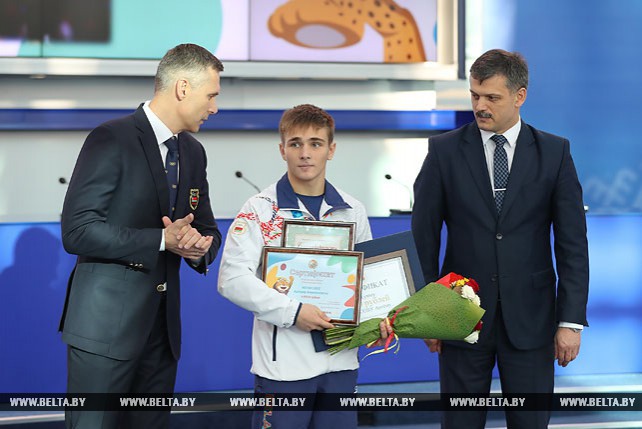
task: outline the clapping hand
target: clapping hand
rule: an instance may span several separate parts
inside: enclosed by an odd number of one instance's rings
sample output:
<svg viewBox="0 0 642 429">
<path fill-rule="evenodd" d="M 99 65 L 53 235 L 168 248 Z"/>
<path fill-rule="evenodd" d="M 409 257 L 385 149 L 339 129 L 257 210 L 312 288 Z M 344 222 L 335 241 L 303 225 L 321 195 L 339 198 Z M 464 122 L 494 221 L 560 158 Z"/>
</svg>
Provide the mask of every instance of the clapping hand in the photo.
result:
<svg viewBox="0 0 642 429">
<path fill-rule="evenodd" d="M 165 227 L 164 231 L 165 237 L 165 249 L 185 258 L 197 261 L 207 253 L 213 241 L 213 237 L 201 235 L 196 228 L 190 226 L 194 219 L 194 215 L 190 213 L 186 216 L 173 222 L 165 215 L 162 220 Z"/>
</svg>

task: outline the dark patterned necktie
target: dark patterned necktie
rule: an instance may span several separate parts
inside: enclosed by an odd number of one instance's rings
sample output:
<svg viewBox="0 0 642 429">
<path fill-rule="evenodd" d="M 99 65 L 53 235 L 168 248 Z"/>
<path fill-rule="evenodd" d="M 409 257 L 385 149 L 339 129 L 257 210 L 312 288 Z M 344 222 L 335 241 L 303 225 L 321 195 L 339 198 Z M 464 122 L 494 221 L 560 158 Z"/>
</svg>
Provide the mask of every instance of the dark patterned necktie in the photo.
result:
<svg viewBox="0 0 642 429">
<path fill-rule="evenodd" d="M 168 149 L 165 162 L 165 168 L 169 190 L 170 216 L 173 220 L 177 196 L 178 174 L 178 160 L 179 156 L 178 149 L 178 139 L 173 135 L 172 137 L 164 142 L 164 143 Z"/>
<path fill-rule="evenodd" d="M 503 145 L 509 142 L 507 140 L 503 135 L 496 135 L 491 136 L 496 145 L 494 153 L 494 195 L 497 213 L 500 214 L 505 194 L 509 176 L 508 161 L 507 155 Z"/>
</svg>

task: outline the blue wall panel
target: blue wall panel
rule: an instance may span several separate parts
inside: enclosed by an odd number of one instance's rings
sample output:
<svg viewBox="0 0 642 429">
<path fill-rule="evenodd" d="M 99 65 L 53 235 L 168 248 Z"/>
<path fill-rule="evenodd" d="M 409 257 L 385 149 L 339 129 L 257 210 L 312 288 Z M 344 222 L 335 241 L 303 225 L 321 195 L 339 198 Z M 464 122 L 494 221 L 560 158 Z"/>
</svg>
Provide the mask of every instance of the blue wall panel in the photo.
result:
<svg viewBox="0 0 642 429">
<path fill-rule="evenodd" d="M 435 110 L 425 111 L 342 110 L 329 110 L 335 120 L 337 130 L 372 131 L 442 131 L 456 128 L 473 120 L 472 112 L 468 111 Z M 68 130 L 90 130 L 104 122 L 132 113 L 132 109 L 0 109 L 0 131 L 28 130 L 33 131 Z M 224 130 L 247 131 L 277 130 L 283 110 L 221 110 L 202 125 L 201 130 Z"/>
<path fill-rule="evenodd" d="M 579 0 L 545 0 L 537 1 L 493 0 L 496 5 L 495 16 L 487 23 L 489 31 L 494 27 L 503 27 L 503 21 L 515 29 L 499 45 L 485 47 L 489 49 L 497 47 L 518 51 L 525 55 L 530 67 L 530 80 L 528 98 L 522 111 L 525 120 L 538 128 L 570 138 L 573 155 L 585 193 L 585 203 L 590 206 L 592 213 L 642 213 L 642 148 L 640 144 L 640 133 L 635 125 L 639 120 L 639 105 L 642 98 L 640 41 L 642 37 L 642 3 L 638 0 L 623 0 L 603 2 L 590 2 Z"/>
</svg>

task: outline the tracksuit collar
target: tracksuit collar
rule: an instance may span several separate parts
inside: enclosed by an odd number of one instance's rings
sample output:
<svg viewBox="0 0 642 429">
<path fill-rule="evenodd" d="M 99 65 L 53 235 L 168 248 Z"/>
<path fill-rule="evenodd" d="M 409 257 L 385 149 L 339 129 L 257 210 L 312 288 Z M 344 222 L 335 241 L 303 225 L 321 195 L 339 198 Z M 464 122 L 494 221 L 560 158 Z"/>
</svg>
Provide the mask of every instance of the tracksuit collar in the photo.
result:
<svg viewBox="0 0 642 429">
<path fill-rule="evenodd" d="M 293 189 L 286 172 L 277 183 L 276 187 L 277 199 L 277 204 L 280 209 L 300 210 L 306 207 L 300 203 Z M 348 209 L 353 208 L 347 203 L 346 203 L 334 186 L 333 186 L 325 179 L 325 184 L 324 203 L 321 211 L 322 217 L 333 211 L 341 209 Z"/>
</svg>

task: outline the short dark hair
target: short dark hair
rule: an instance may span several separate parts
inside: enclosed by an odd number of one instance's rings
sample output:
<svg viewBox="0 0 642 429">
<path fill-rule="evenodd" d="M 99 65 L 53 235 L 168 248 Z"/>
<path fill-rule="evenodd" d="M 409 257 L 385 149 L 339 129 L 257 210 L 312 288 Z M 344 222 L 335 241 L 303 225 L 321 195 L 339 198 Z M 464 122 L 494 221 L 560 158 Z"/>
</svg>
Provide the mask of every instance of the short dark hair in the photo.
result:
<svg viewBox="0 0 642 429">
<path fill-rule="evenodd" d="M 528 66 L 526 61 L 520 53 L 516 52 L 510 52 L 499 49 L 494 49 L 486 52 L 479 57 L 472 65 L 470 69 L 470 75 L 481 83 L 485 80 L 498 75 L 506 76 L 506 85 L 511 92 L 515 92 L 522 88 L 528 89 Z"/>
<path fill-rule="evenodd" d="M 324 110 L 316 106 L 309 104 L 301 104 L 285 111 L 282 116 L 279 125 L 279 130 L 282 143 L 285 143 L 285 135 L 289 130 L 300 127 L 307 127 L 312 126 L 318 128 L 326 128 L 328 135 L 329 143 L 333 142 L 335 127 L 335 123 L 333 117 Z"/>
<path fill-rule="evenodd" d="M 177 78 L 179 73 L 183 73 L 189 76 L 197 82 L 191 82 L 198 85 L 198 76 L 208 69 L 211 68 L 219 72 L 223 72 L 224 68 L 222 63 L 219 59 L 206 49 L 196 44 L 180 44 L 168 51 L 160 61 L 155 78 L 155 92 L 161 91 L 167 89 L 173 82 Z"/>
</svg>

